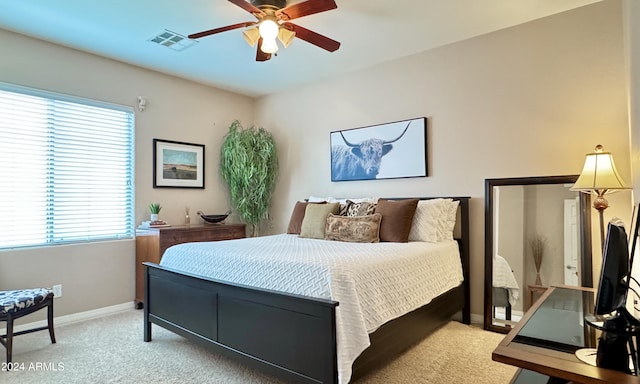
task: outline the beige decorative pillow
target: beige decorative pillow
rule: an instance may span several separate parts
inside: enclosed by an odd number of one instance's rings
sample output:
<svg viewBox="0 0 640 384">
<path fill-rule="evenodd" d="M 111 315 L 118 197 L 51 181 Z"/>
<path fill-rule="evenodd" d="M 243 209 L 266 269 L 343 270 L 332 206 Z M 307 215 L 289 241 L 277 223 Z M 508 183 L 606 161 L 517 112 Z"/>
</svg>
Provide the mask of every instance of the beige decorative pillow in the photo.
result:
<svg viewBox="0 0 640 384">
<path fill-rule="evenodd" d="M 382 218 L 381 214 L 377 213 L 371 215 L 351 217 L 329 214 L 326 220 L 325 233 L 325 240 L 366 243 L 380 242 L 379 233 L 380 225 Z"/>
<path fill-rule="evenodd" d="M 380 241 L 397 242 L 408 242 L 409 235 L 411 228 L 413 218 L 418 203 L 418 199 L 411 199 L 393 200 L 379 199 L 376 208 L 375 212 L 382 214 L 382 219 L 380 229 Z"/>
<path fill-rule="evenodd" d="M 306 202 L 302 201 L 297 201 L 294 207 L 287 230 L 287 234 L 300 234 L 301 229 L 301 225 L 304 218 L 307 204 L 325 204 L 325 202 L 311 203 Z"/>
<path fill-rule="evenodd" d="M 300 237 L 322 239 L 324 239 L 325 228 L 327 217 L 330 213 L 334 214 L 338 213 L 339 203 L 328 203 L 326 204 L 307 204 L 304 217 L 301 224 Z"/>
</svg>

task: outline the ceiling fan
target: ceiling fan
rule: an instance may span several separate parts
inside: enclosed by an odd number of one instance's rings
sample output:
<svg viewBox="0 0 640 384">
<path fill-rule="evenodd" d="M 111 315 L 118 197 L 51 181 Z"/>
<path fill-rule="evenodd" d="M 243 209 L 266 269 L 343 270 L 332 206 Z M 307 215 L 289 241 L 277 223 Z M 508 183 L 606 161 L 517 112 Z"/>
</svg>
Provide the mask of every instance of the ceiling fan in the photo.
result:
<svg viewBox="0 0 640 384">
<path fill-rule="evenodd" d="M 257 17 L 257 21 L 244 22 L 204 31 L 188 35 L 189 39 L 196 39 L 231 30 L 242 28 L 248 28 L 243 33 L 244 37 L 252 47 L 258 42 L 256 61 L 268 61 L 278 50 L 276 39 L 280 41 L 286 49 L 296 36 L 297 37 L 330 52 L 336 51 L 340 46 L 340 42 L 334 40 L 290 22 L 294 19 L 338 8 L 334 0 L 308 0 L 287 6 L 287 0 L 227 0 Z"/>
</svg>

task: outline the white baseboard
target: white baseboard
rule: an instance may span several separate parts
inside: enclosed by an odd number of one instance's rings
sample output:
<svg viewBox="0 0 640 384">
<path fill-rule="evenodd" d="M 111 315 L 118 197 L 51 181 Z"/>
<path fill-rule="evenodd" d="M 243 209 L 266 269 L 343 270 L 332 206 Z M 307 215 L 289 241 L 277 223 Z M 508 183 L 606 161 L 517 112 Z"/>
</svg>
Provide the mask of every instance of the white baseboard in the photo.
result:
<svg viewBox="0 0 640 384">
<path fill-rule="evenodd" d="M 481 315 L 472 313 L 470 318 L 471 322 L 471 324 L 478 325 L 484 325 L 484 317 Z"/>
<path fill-rule="evenodd" d="M 135 310 L 133 302 L 128 302 L 120 304 L 78 313 L 56 317 L 54 317 L 54 327 L 70 324 L 93 319 L 123 312 L 130 310 Z M 43 320 L 34 322 L 15 326 L 14 329 L 14 333 L 33 328 L 42 327 L 47 326 L 47 320 Z M 0 334 L 6 334 L 6 328 L 0 328 Z"/>
<path fill-rule="evenodd" d="M 478 314 L 471 313 L 470 316 L 470 323 L 473 325 L 481 325 L 481 327 L 484 323 L 484 318 L 482 315 Z M 462 313 L 463 312 L 459 311 L 451 317 L 451 319 L 460 322 L 462 322 Z"/>
</svg>

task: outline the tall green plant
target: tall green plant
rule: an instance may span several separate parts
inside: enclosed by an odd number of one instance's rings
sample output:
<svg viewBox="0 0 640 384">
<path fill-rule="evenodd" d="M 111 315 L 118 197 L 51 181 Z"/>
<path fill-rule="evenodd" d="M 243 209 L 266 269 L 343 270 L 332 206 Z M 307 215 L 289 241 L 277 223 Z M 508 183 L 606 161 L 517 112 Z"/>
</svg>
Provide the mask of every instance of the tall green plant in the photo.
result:
<svg viewBox="0 0 640 384">
<path fill-rule="evenodd" d="M 276 144 L 272 134 L 262 128 L 257 129 L 253 126 L 244 129 L 240 122 L 236 120 L 231 125 L 223 140 L 221 151 L 220 173 L 223 179 L 229 186 L 231 202 L 237 212 L 242 219 L 253 227 L 253 236 L 258 236 L 258 224 L 267 217 L 273 192 L 278 174 L 278 164 Z"/>
</svg>

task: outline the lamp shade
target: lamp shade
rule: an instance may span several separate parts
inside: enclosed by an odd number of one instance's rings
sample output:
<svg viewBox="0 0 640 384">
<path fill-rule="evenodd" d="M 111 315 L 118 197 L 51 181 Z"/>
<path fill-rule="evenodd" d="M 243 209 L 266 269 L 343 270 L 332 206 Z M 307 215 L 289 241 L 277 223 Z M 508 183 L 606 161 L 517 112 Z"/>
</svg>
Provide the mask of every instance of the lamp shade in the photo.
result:
<svg viewBox="0 0 640 384">
<path fill-rule="evenodd" d="M 278 39 L 283 45 L 286 48 L 290 45 L 293 40 L 295 36 L 295 32 L 289 30 L 283 27 L 281 27 L 278 34 Z"/>
<path fill-rule="evenodd" d="M 604 151 L 602 145 L 596 145 L 595 152 L 587 154 L 583 169 L 578 179 L 571 189 L 572 191 L 591 192 L 600 195 L 620 189 L 630 189 L 620 176 L 615 166 L 612 154 Z"/>
<path fill-rule="evenodd" d="M 248 44 L 252 47 L 255 46 L 256 42 L 260 39 L 260 34 L 258 28 L 252 28 L 244 31 L 243 30 L 243 35 Z"/>
</svg>

